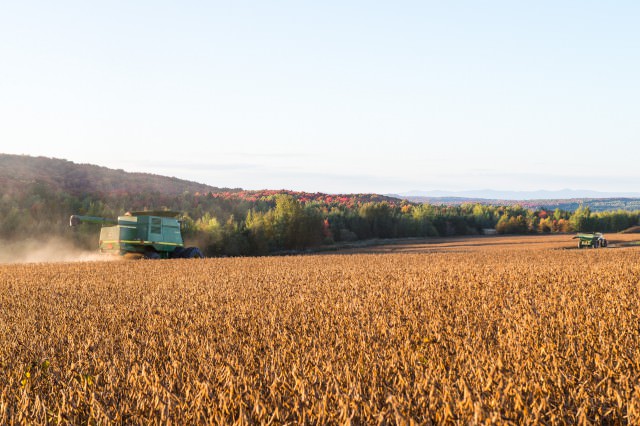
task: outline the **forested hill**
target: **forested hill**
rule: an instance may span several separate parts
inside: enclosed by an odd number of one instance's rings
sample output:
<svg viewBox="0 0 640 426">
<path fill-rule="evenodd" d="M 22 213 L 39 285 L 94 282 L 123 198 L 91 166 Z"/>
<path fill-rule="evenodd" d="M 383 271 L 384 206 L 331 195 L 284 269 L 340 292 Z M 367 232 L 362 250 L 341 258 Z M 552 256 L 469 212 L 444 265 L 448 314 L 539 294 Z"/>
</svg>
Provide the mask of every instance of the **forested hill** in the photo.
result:
<svg viewBox="0 0 640 426">
<path fill-rule="evenodd" d="M 309 193 L 284 190 L 243 190 L 239 188 L 221 188 L 169 177 L 143 173 L 132 173 L 89 164 L 78 164 L 61 159 L 0 154 L 0 243 L 4 243 L 51 236 L 71 240 L 87 248 L 95 247 L 100 227 L 88 224 L 73 230 L 69 229 L 69 216 L 74 214 L 114 218 L 128 211 L 147 210 L 172 210 L 182 212 L 186 237 L 205 240 L 205 252 L 215 254 L 251 254 L 316 244 L 328 235 L 326 219 L 330 213 L 340 217 L 355 216 L 362 205 L 380 206 L 389 216 L 405 204 L 398 199 L 375 194 L 337 194 Z M 307 221 L 278 224 L 277 238 L 272 235 L 255 235 L 264 216 L 268 222 L 276 213 L 277 199 L 283 203 L 289 199 L 297 220 L 304 216 Z M 356 238 L 343 221 L 335 219 L 331 224 L 342 227 L 345 238 Z M 281 241 L 284 229 L 296 236 L 285 243 Z M 360 239 L 375 236 L 368 232 L 361 232 Z"/>
<path fill-rule="evenodd" d="M 67 160 L 42 157 L 36 157 L 21 155 L 0 154 L 0 184 L 3 194 L 25 193 L 35 184 L 44 185 L 48 190 L 76 195 L 92 194 L 97 195 L 112 195 L 121 194 L 152 193 L 172 196 L 181 194 L 185 192 L 194 193 L 211 193 L 240 191 L 238 189 L 220 188 L 176 178 L 144 173 L 132 173 L 89 164 L 78 164 Z"/>
<path fill-rule="evenodd" d="M 83 198 L 87 197 L 96 202 L 129 200 L 136 197 L 149 208 L 170 208 L 180 210 L 181 205 L 176 205 L 176 201 L 191 197 L 213 199 L 223 203 L 236 203 L 253 204 L 267 201 L 273 204 L 274 196 L 284 194 L 291 196 L 302 203 L 312 202 L 329 204 L 334 203 L 350 206 L 368 202 L 387 202 L 400 205 L 401 199 L 375 194 L 336 194 L 314 193 L 286 190 L 244 190 L 240 188 L 222 188 L 166 176 L 146 173 L 133 173 L 90 164 L 79 164 L 63 159 L 18 155 L 0 154 L 0 195 L 6 195 L 15 199 L 15 195 L 25 196 L 34 192 L 41 196 L 53 194 Z M 141 208 L 145 206 L 131 205 L 126 208 Z"/>
<path fill-rule="evenodd" d="M 197 245 L 208 255 L 258 255 L 375 238 L 394 238 L 480 234 L 491 228 L 494 232 L 518 234 L 587 231 L 616 232 L 640 225 L 640 210 L 626 211 L 592 212 L 586 205 L 570 211 L 554 208 L 530 208 L 520 205 L 499 206 L 465 203 L 460 205 L 422 204 L 376 194 L 329 194 L 274 190 L 251 191 L 219 188 L 173 178 L 143 173 L 132 173 L 57 159 L 0 154 L 0 243 L 6 248 L 8 243 L 34 239 L 41 241 L 50 236 L 70 241 L 85 248 L 96 250 L 100 229 L 99 225 L 85 224 L 69 229 L 69 215 L 74 214 L 115 218 L 127 211 L 148 210 L 174 210 L 182 213 L 183 234 L 189 245 Z"/>
</svg>

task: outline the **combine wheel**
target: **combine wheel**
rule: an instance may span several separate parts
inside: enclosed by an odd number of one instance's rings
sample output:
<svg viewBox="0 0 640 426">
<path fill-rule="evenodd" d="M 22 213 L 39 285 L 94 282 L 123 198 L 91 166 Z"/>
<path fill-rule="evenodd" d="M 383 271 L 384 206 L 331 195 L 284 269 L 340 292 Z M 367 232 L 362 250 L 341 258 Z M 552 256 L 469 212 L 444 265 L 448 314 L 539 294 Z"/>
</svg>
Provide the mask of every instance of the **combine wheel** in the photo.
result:
<svg viewBox="0 0 640 426">
<path fill-rule="evenodd" d="M 607 240 L 605 239 L 603 239 L 601 243 L 601 246 L 604 248 L 606 248 L 608 244 Z"/>
<path fill-rule="evenodd" d="M 184 247 L 176 247 L 173 252 L 172 251 L 169 255 L 169 257 L 173 259 L 178 258 L 182 258 L 184 253 L 185 249 Z"/>
<path fill-rule="evenodd" d="M 195 247 L 178 247 L 170 254 L 170 258 L 202 258 L 204 257 L 199 248 Z"/>
<path fill-rule="evenodd" d="M 186 258 L 204 258 L 204 257 L 201 251 L 196 247 L 189 247 L 184 249 L 181 255 L 181 257 Z"/>
<path fill-rule="evenodd" d="M 149 250 L 144 253 L 143 259 L 160 259 L 161 257 L 158 253 L 152 250 Z"/>
</svg>

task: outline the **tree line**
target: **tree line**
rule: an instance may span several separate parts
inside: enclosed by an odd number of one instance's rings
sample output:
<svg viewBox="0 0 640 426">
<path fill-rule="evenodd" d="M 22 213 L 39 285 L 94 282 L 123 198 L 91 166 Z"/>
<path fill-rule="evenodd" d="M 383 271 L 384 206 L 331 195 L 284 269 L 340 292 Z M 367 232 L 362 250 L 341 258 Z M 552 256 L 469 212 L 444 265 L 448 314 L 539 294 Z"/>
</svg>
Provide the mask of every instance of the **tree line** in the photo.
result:
<svg viewBox="0 0 640 426">
<path fill-rule="evenodd" d="M 294 193 L 275 193 L 249 199 L 216 197 L 212 194 L 195 194 L 186 192 L 178 196 L 157 193 L 96 195 L 92 194 L 75 195 L 60 191 L 36 182 L 28 190 L 21 193 L 4 193 L 0 199 L 0 238 L 7 240 L 38 238 L 54 235 L 72 240 L 78 245 L 90 249 L 96 248 L 99 226 L 86 224 L 73 231 L 67 226 L 70 214 L 116 217 L 126 211 L 168 209 L 183 212 L 183 234 L 190 244 L 198 245 L 209 256 L 262 255 L 272 253 L 303 250 L 320 246 L 370 239 L 464 235 L 477 235 L 493 229 L 500 234 L 523 234 L 589 232 L 617 232 L 639 224 L 640 211 L 623 211 L 592 212 L 588 207 L 581 206 L 574 211 L 556 209 L 552 211 L 528 209 L 518 205 L 508 206 L 497 206 L 474 204 L 451 206 L 410 203 L 406 201 L 377 201 L 370 197 L 362 201 L 355 199 L 336 201 L 330 197 L 300 200 Z"/>
</svg>

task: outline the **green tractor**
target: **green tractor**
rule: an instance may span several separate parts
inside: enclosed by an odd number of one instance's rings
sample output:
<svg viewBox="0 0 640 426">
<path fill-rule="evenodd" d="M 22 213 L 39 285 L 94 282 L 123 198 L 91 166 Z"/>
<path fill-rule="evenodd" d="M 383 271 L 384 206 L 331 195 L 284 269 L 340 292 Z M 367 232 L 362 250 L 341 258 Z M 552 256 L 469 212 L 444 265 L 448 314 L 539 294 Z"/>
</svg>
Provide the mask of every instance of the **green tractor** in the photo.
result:
<svg viewBox="0 0 640 426">
<path fill-rule="evenodd" d="M 601 233 L 581 233 L 573 237 L 573 239 L 579 239 L 578 247 L 581 249 L 587 247 L 594 248 L 603 247 L 607 247 L 608 243 L 603 234 Z"/>
<path fill-rule="evenodd" d="M 164 211 L 141 211 L 137 212 L 129 212 L 115 220 L 101 217 L 73 215 L 70 218 L 70 226 L 74 227 L 82 223 L 93 223 L 102 225 L 99 242 L 99 252 L 107 254 L 120 255 L 129 258 L 164 259 L 171 258 L 203 258 L 202 252 L 196 247 L 184 247 L 181 231 L 181 224 L 178 212 Z"/>
</svg>

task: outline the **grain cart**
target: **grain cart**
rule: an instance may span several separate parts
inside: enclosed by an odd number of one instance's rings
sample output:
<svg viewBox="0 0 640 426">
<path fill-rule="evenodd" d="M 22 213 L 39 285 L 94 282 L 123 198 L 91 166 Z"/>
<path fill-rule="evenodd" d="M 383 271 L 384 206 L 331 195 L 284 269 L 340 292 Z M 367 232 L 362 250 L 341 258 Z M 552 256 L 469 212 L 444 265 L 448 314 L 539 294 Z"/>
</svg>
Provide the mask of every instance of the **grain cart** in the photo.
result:
<svg viewBox="0 0 640 426">
<path fill-rule="evenodd" d="M 140 211 L 138 212 L 129 212 L 115 220 L 101 217 L 73 215 L 70 218 L 70 226 L 74 227 L 82 223 L 94 223 L 102 225 L 99 242 L 99 252 L 107 254 L 121 255 L 130 258 L 145 258 L 149 259 L 170 258 L 203 258 L 202 252 L 196 247 L 184 247 L 181 231 L 181 224 L 178 218 L 180 214 L 176 212 L 166 211 Z"/>
<path fill-rule="evenodd" d="M 604 237 L 602 233 L 580 233 L 573 237 L 573 239 L 579 239 L 578 247 L 581 249 L 585 247 L 597 248 L 600 247 L 607 247 L 608 243 Z"/>
</svg>

